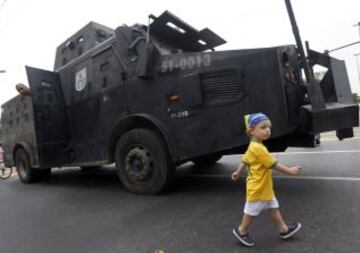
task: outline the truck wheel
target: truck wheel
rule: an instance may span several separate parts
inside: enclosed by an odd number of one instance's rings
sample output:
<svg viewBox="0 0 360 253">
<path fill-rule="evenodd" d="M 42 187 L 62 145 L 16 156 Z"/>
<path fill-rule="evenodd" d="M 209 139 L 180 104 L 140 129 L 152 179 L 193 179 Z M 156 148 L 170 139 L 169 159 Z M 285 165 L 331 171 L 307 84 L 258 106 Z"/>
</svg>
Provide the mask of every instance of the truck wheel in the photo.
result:
<svg viewBox="0 0 360 253">
<path fill-rule="evenodd" d="M 51 168 L 41 169 L 36 169 L 31 167 L 31 164 L 27 152 L 22 149 L 18 149 L 15 154 L 15 161 L 17 172 L 19 177 L 22 182 L 27 184 L 39 181 L 40 180 L 48 180 L 51 176 Z"/>
<path fill-rule="evenodd" d="M 192 162 L 199 166 L 205 166 L 210 165 L 215 163 L 222 158 L 222 155 L 215 155 L 212 154 L 208 155 L 202 156 L 192 160 Z"/>
<path fill-rule="evenodd" d="M 22 149 L 18 149 L 15 154 L 15 161 L 17 172 L 19 177 L 22 182 L 27 184 L 35 182 L 38 179 L 37 174 L 33 168 L 31 166 L 30 161 L 26 152 Z"/>
<path fill-rule="evenodd" d="M 166 146 L 160 135 L 153 131 L 145 129 L 135 129 L 126 133 L 117 142 L 115 151 L 116 169 L 120 179 L 126 189 L 133 193 L 152 194 L 157 194 L 164 190 L 170 184 L 174 177 L 174 167 Z"/>
</svg>

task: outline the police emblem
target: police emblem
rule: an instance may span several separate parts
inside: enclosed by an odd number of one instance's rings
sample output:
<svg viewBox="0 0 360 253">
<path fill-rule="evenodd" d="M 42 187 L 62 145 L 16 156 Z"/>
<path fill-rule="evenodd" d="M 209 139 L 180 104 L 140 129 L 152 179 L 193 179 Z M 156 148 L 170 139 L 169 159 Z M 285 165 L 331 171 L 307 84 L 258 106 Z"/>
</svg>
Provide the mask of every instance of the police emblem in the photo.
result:
<svg viewBox="0 0 360 253">
<path fill-rule="evenodd" d="M 75 83 L 75 87 L 76 91 L 81 91 L 85 88 L 87 80 L 87 73 L 86 68 L 84 68 L 76 72 Z"/>
</svg>

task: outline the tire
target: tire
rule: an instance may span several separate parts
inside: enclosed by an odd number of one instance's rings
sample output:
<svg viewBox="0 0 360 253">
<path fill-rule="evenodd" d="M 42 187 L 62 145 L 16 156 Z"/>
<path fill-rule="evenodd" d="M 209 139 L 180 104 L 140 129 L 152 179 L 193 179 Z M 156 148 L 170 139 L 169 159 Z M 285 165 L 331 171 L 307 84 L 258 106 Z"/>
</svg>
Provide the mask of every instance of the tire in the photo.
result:
<svg viewBox="0 0 360 253">
<path fill-rule="evenodd" d="M 123 135 L 117 142 L 115 150 L 115 154 L 116 170 L 121 181 L 126 189 L 131 192 L 143 194 L 157 194 L 165 190 L 170 185 L 174 178 L 175 171 L 167 148 L 161 136 L 155 132 L 147 129 L 133 129 Z"/>
<path fill-rule="evenodd" d="M 40 181 L 41 180 L 46 180 L 50 178 L 51 176 L 51 170 L 50 168 L 42 169 L 36 169 L 31 167 L 31 165 L 30 160 L 27 153 L 22 149 L 18 149 L 15 154 L 15 160 L 16 168 L 19 178 L 23 183 L 28 184 Z"/>
<path fill-rule="evenodd" d="M 221 159 L 222 157 L 222 155 L 217 155 L 211 154 L 209 155 L 205 155 L 192 160 L 191 161 L 195 164 L 199 166 L 206 166 L 211 165 L 215 163 Z"/>
</svg>

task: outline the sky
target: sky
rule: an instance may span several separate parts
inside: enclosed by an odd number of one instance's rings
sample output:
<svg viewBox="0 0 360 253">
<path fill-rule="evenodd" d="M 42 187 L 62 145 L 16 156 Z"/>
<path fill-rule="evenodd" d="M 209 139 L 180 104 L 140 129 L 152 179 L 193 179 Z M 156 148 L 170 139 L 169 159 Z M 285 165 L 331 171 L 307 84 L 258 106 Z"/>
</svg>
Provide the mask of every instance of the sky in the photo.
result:
<svg viewBox="0 0 360 253">
<path fill-rule="evenodd" d="M 5 74 L 0 72 L 0 105 L 17 94 L 14 87 L 19 81 L 28 84 L 25 71 L 25 65 L 49 70 L 53 69 L 56 47 L 89 22 L 94 21 L 113 28 L 124 24 L 131 25 L 138 23 L 147 24 L 149 14 L 160 15 L 163 11 L 168 10 L 198 30 L 208 27 L 227 41 L 225 45 L 219 46 L 217 50 L 239 49 L 278 46 L 279 45 L 295 44 L 284 0 L 224 0 L 220 1 L 186 0 L 179 1 L 163 0 L 129 0 L 125 1 L 115 0 L 61 0 L 0 0 L 0 70 L 6 70 Z M 360 34 L 359 27 L 353 26 L 360 22 L 360 0 L 291 0 L 303 42 L 308 40 L 312 49 L 321 52 L 360 40 Z M 331 53 L 332 56 L 345 61 L 353 92 L 360 93 L 360 79 L 357 58 L 354 54 L 360 53 L 360 43 L 351 47 Z"/>
</svg>

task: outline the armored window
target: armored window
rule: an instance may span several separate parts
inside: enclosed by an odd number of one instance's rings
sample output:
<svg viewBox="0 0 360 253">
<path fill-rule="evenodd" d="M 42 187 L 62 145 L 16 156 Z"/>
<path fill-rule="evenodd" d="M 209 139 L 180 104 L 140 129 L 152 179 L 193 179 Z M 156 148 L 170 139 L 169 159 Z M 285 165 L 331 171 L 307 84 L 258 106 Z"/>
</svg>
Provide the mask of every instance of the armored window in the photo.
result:
<svg viewBox="0 0 360 253">
<path fill-rule="evenodd" d="M 84 37 L 82 36 L 80 37 L 76 40 L 78 45 L 80 46 L 78 46 L 77 55 L 79 56 L 83 54 L 83 46 L 79 44 L 83 44 L 84 42 Z"/>
<path fill-rule="evenodd" d="M 100 64 L 100 71 L 103 72 L 107 70 L 110 66 L 110 64 L 108 60 Z"/>
<path fill-rule="evenodd" d="M 83 49 L 84 48 L 80 47 L 78 49 L 78 56 L 82 55 L 83 53 Z"/>
<path fill-rule="evenodd" d="M 66 54 L 68 49 L 67 47 L 64 47 L 61 51 L 62 54 Z"/>
<path fill-rule="evenodd" d="M 76 46 L 74 42 L 73 41 L 69 41 L 65 44 L 65 48 L 70 48 L 68 49 L 73 50 Z"/>
<path fill-rule="evenodd" d="M 202 45 L 205 46 L 206 46 L 207 43 L 202 40 L 198 40 L 197 42 Z"/>
<path fill-rule="evenodd" d="M 82 36 L 77 39 L 77 43 L 80 44 L 84 42 L 84 37 Z"/>
<path fill-rule="evenodd" d="M 92 65 L 94 77 L 93 81 L 94 85 L 93 88 L 93 92 L 97 93 L 98 92 L 103 92 L 103 88 L 104 89 L 111 87 L 116 87 L 122 82 L 121 78 L 121 74 L 123 70 L 119 62 L 114 55 L 112 49 L 110 48 L 92 58 Z"/>
<path fill-rule="evenodd" d="M 184 34 L 186 31 L 183 29 L 179 27 L 171 22 L 168 22 L 165 24 L 174 30 L 180 33 Z"/>
<path fill-rule="evenodd" d="M 105 31 L 101 29 L 97 29 L 96 31 L 97 39 L 98 42 L 102 42 L 106 40 L 107 39 L 113 35 L 111 34 L 110 34 Z"/>
</svg>

